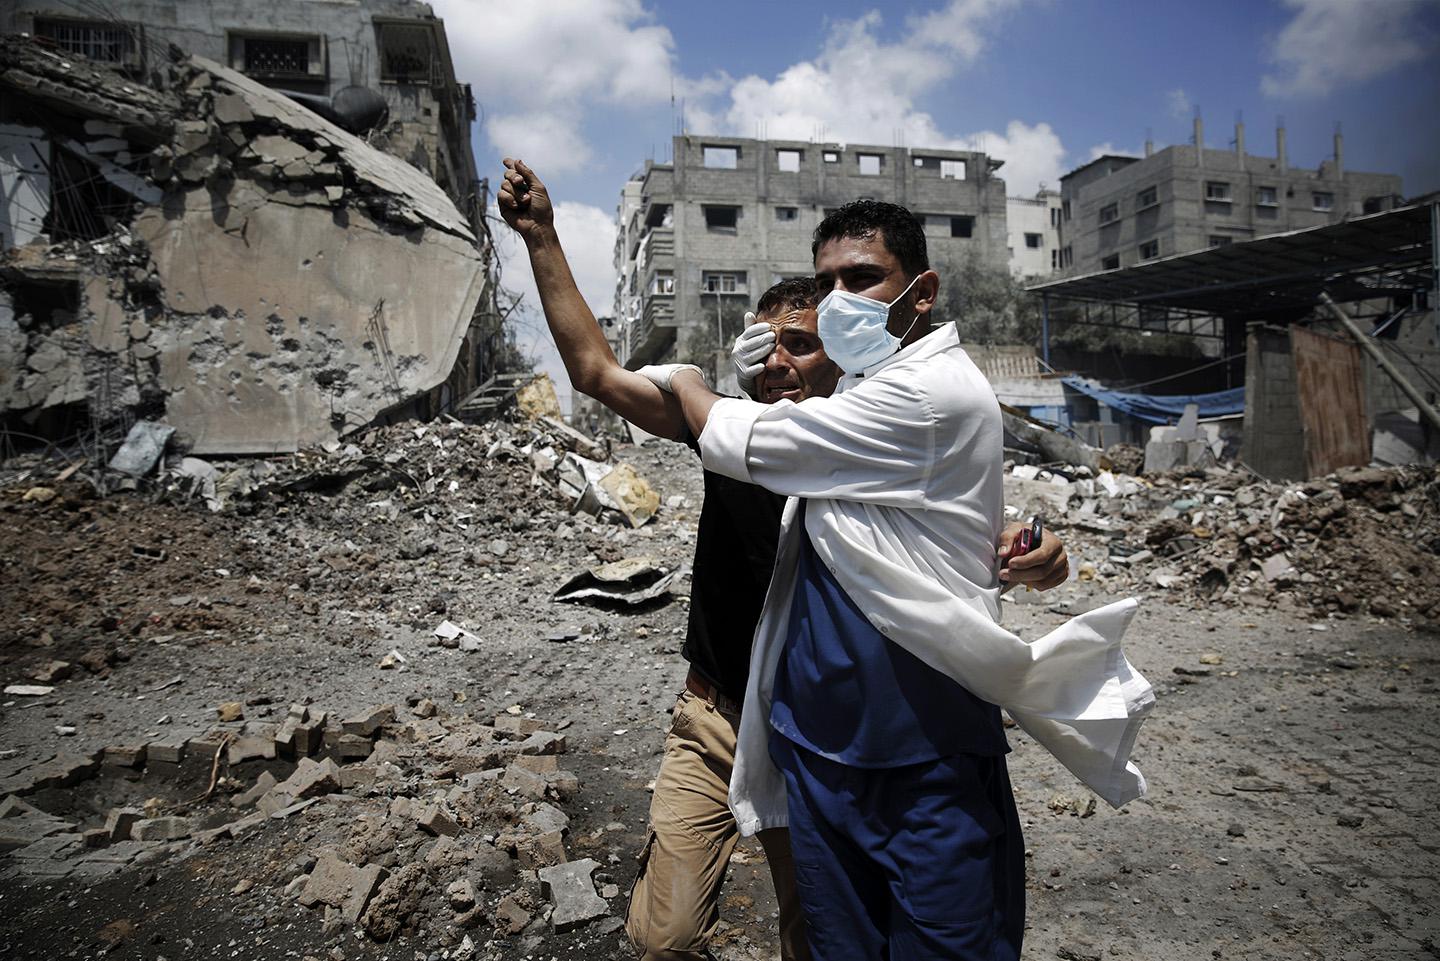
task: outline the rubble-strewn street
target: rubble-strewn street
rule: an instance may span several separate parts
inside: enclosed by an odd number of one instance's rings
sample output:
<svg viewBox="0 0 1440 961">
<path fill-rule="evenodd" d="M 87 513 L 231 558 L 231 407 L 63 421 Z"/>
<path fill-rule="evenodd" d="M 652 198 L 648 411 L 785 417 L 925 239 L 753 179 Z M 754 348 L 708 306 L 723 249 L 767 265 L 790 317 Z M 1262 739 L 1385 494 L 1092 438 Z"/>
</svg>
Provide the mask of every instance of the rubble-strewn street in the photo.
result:
<svg viewBox="0 0 1440 961">
<path fill-rule="evenodd" d="M 697 458 L 678 444 L 616 445 L 613 454 L 554 423 L 512 423 L 397 425 L 286 458 L 202 465 L 172 457 L 157 479 L 104 498 L 61 458 L 15 457 L 2 471 L 4 725 L 0 756 L 0 914 L 11 957 L 626 958 L 621 927 L 667 718 L 685 671 L 679 652 L 701 486 Z M 1437 752 L 1435 639 L 1440 478 L 1433 470 L 1364 470 L 1288 487 L 1220 468 L 1154 477 L 1049 475 L 1021 464 L 1006 493 L 1016 511 L 1044 508 L 1072 552 L 1072 582 L 1052 592 L 1008 594 L 1009 625 L 1032 637 L 1076 611 L 1129 592 L 1144 599 L 1127 650 L 1161 697 L 1137 748 L 1151 794 L 1119 812 L 1100 805 L 1047 755 L 1012 729 L 1012 772 L 1027 833 L 1031 958 L 1411 958 L 1434 952 L 1437 857 L 1428 803 Z M 732 866 L 718 957 L 773 958 L 775 903 L 759 846 L 743 845 Z"/>
</svg>

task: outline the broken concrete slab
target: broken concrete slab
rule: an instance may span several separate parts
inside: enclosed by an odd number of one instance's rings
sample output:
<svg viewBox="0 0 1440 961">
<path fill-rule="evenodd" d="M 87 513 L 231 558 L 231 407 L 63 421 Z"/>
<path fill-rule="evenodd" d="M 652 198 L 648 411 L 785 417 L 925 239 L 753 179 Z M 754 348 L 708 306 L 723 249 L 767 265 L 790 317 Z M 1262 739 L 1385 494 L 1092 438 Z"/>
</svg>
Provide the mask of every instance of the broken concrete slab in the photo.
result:
<svg viewBox="0 0 1440 961">
<path fill-rule="evenodd" d="M 277 779 L 268 771 L 264 771 L 257 779 L 255 784 L 245 791 L 231 797 L 231 804 L 235 807 L 248 807 L 255 803 L 277 785 Z"/>
<path fill-rule="evenodd" d="M 132 840 L 133 827 L 144 817 L 142 810 L 135 808 L 117 808 L 111 810 L 107 815 L 104 827 L 112 844 Z"/>
<path fill-rule="evenodd" d="M 176 428 L 152 421 L 140 420 L 132 426 L 124 442 L 109 463 L 108 468 L 140 478 L 152 471 Z"/>
<path fill-rule="evenodd" d="M 303 758 L 289 777 L 274 788 L 275 792 L 287 795 L 294 800 L 321 796 L 339 791 L 341 787 L 341 774 L 339 766 L 329 758 L 317 762 L 310 758 Z"/>
<path fill-rule="evenodd" d="M 550 921 L 555 932 L 564 932 L 605 916 L 609 913 L 608 903 L 596 893 L 591 874 L 600 866 L 594 859 L 587 858 L 582 860 L 544 868 L 539 871 L 542 895 L 550 899 L 554 907 Z"/>
<path fill-rule="evenodd" d="M 136 821 L 131 828 L 131 836 L 138 841 L 163 841 L 183 839 L 190 836 L 195 827 L 189 819 L 175 816 L 166 816 Z"/>
<path fill-rule="evenodd" d="M 417 824 L 423 830 L 432 835 L 457 836 L 460 832 L 460 826 L 449 813 L 439 804 L 430 804 L 422 808 L 416 817 Z"/>
<path fill-rule="evenodd" d="M 318 858 L 299 897 L 299 902 L 306 907 L 323 904 L 338 908 L 347 922 L 354 924 L 358 922 L 370 900 L 388 874 L 379 864 L 357 867 L 341 860 L 332 853 L 327 852 Z"/>
<path fill-rule="evenodd" d="M 343 721 L 342 729 L 345 734 L 369 738 L 373 736 L 383 725 L 394 722 L 395 716 L 395 710 L 394 705 L 387 704 L 371 708 L 351 716 Z"/>
</svg>

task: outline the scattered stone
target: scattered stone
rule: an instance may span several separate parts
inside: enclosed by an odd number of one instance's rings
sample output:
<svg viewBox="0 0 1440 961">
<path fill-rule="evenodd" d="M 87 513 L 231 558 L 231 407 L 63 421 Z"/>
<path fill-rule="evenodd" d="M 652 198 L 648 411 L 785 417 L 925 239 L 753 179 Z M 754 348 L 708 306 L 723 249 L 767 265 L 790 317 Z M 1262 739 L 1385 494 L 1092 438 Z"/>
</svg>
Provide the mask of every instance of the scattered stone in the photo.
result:
<svg viewBox="0 0 1440 961">
<path fill-rule="evenodd" d="M 368 738 L 372 737 L 383 725 L 394 722 L 395 716 L 394 706 L 389 704 L 371 708 L 342 721 L 342 729 L 344 734 Z"/>
<path fill-rule="evenodd" d="M 104 827 L 112 844 L 131 840 L 134 826 L 143 819 L 143 813 L 137 808 L 117 808 L 111 810 L 107 815 Z"/>
<path fill-rule="evenodd" d="M 175 816 L 167 816 L 135 821 L 131 828 L 131 837 L 138 841 L 163 841 L 183 839 L 190 836 L 193 830 L 193 825 L 189 819 Z"/>
<path fill-rule="evenodd" d="M 388 942 L 397 934 L 417 908 L 429 889 L 429 883 L 423 863 L 410 863 L 400 868 L 381 885 L 366 909 L 362 921 L 364 927 L 371 936 L 382 942 Z"/>
<path fill-rule="evenodd" d="M 465 911 L 475 906 L 476 902 L 476 893 L 470 880 L 463 878 L 454 882 L 447 887 L 446 893 L 452 908 L 457 911 Z"/>
<path fill-rule="evenodd" d="M 542 889 L 542 895 L 550 899 L 554 907 L 550 920 L 551 925 L 556 932 L 564 932 L 605 916 L 610 912 L 607 902 L 596 893 L 592 877 L 599 864 L 590 857 L 578 861 L 542 868 L 538 873 Z"/>
<path fill-rule="evenodd" d="M 218 720 L 222 722 L 232 722 L 244 719 L 244 706 L 243 702 L 237 701 L 231 701 L 220 704 L 216 710 Z"/>
<path fill-rule="evenodd" d="M 318 762 L 310 758 L 302 758 L 289 778 L 274 787 L 273 792 L 284 795 L 296 800 L 321 796 L 339 791 L 341 787 L 340 770 L 333 760 L 327 758 Z"/>
<path fill-rule="evenodd" d="M 324 904 L 338 909 L 343 920 L 352 924 L 357 923 L 366 907 L 386 876 L 385 870 L 377 864 L 359 868 L 340 860 L 331 853 L 327 853 L 318 858 L 298 901 L 305 907 Z"/>
<path fill-rule="evenodd" d="M 500 900 L 496 907 L 496 927 L 509 935 L 517 935 L 530 924 L 531 915 L 510 896 L 506 896 Z"/>
<path fill-rule="evenodd" d="M 35 671 L 32 675 L 33 679 L 43 684 L 48 685 L 61 680 L 67 679 L 73 674 L 73 665 L 69 662 L 61 660 L 51 660 Z"/>
<path fill-rule="evenodd" d="M 257 779 L 254 785 L 245 791 L 233 796 L 231 800 L 231 805 L 238 808 L 252 806 L 278 784 L 277 779 L 268 771 L 264 771 Z"/>
<path fill-rule="evenodd" d="M 10 696 L 16 696 L 37 697 L 46 696 L 53 693 L 55 689 L 53 686 L 20 684 L 14 684 L 4 687 L 3 694 Z"/>
<path fill-rule="evenodd" d="M 460 827 L 452 817 L 439 804 L 430 804 L 421 809 L 416 819 L 420 828 L 430 834 L 437 836 L 457 836 L 460 832 Z"/>
<path fill-rule="evenodd" d="M 417 703 L 412 710 L 412 714 L 416 717 L 426 719 L 434 717 L 437 712 L 437 706 L 434 701 L 428 698 L 424 698 Z"/>
</svg>

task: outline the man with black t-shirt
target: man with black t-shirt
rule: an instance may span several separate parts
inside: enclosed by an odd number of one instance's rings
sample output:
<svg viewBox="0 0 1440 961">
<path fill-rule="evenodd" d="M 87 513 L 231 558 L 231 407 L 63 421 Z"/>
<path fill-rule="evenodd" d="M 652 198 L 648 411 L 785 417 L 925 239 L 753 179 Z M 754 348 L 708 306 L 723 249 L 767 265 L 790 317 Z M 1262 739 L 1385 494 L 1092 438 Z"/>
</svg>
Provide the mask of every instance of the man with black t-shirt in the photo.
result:
<svg viewBox="0 0 1440 961">
<path fill-rule="evenodd" d="M 719 918 L 719 892 L 739 832 L 726 798 L 741 708 L 750 668 L 751 643 L 773 570 L 784 497 L 707 470 L 704 474 L 705 498 L 699 522 L 686 641 L 682 652 L 691 667 L 674 713 L 650 810 L 651 825 L 625 928 L 633 944 L 647 958 L 703 958 Z M 554 229 L 552 204 L 544 186 L 524 162 L 509 160 L 498 200 L 503 218 L 524 238 L 548 323 L 574 388 L 597 399 L 646 432 L 699 448 L 674 397 L 617 362 L 575 284 Z M 840 372 L 826 356 L 816 330 L 814 284 L 807 280 L 790 280 L 769 288 L 757 304 L 757 320 L 774 331 L 774 347 L 753 379 L 753 396 L 764 403 L 830 395 Z M 760 831 L 779 901 L 782 957 L 808 958 L 786 831 Z M 1044 590 L 1065 580 L 1068 565 L 1060 541 L 1047 532 L 1041 545 L 1012 562 L 1002 578 Z M 1000 555 L 1007 555 L 1023 526 L 1016 524 L 1002 533 Z"/>
</svg>

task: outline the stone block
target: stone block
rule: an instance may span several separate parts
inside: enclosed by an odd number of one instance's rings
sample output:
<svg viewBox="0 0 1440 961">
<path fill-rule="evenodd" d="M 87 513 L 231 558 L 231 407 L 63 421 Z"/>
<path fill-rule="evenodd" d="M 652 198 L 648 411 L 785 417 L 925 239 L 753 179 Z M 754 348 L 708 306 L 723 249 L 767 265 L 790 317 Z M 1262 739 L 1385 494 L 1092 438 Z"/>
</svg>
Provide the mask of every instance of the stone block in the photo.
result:
<svg viewBox="0 0 1440 961">
<path fill-rule="evenodd" d="M 542 895 L 549 898 L 554 906 L 550 922 L 556 932 L 568 931 L 609 914 L 608 903 L 596 893 L 591 874 L 600 865 L 591 858 L 544 868 L 539 871 Z"/>
<path fill-rule="evenodd" d="M 329 852 L 318 859 L 299 897 L 299 902 L 308 908 L 321 903 L 339 909 L 345 920 L 352 924 L 357 923 L 369 902 L 387 875 L 384 869 L 377 865 L 357 867 L 347 863 Z"/>
<path fill-rule="evenodd" d="M 363 760 L 369 757 L 374 748 L 373 742 L 366 736 L 350 734 L 343 734 L 337 739 L 334 750 L 337 756 L 344 760 Z"/>
<path fill-rule="evenodd" d="M 546 755 L 561 754 L 566 752 L 566 739 L 564 735 L 546 731 L 536 731 L 528 736 L 520 745 L 519 750 L 521 754 L 530 755 Z"/>
<path fill-rule="evenodd" d="M 542 802 L 534 805 L 534 810 L 522 816 L 522 822 L 527 828 L 540 834 L 552 832 L 562 832 L 568 829 L 569 819 L 565 813 L 553 805 Z"/>
<path fill-rule="evenodd" d="M 235 807 L 247 807 L 254 804 L 278 784 L 277 779 L 268 771 L 264 771 L 257 779 L 254 785 L 245 791 L 232 796 L 230 804 Z"/>
<path fill-rule="evenodd" d="M 147 744 L 114 745 L 104 748 L 103 762 L 107 767 L 138 768 L 144 765 L 147 755 Z"/>
<path fill-rule="evenodd" d="M 111 810 L 107 815 L 104 828 L 108 833 L 111 844 L 132 840 L 133 826 L 144 818 L 141 810 L 134 808 L 117 808 Z"/>
<path fill-rule="evenodd" d="M 162 740 L 149 742 L 147 746 L 146 759 L 148 765 L 157 762 L 177 765 L 184 761 L 187 739 L 182 736 L 177 736 Z"/>
<path fill-rule="evenodd" d="M 277 786 L 276 790 L 298 800 L 313 797 L 318 797 L 339 791 L 341 787 L 340 769 L 333 760 L 327 758 L 318 762 L 308 758 L 303 758 L 288 779 Z"/>
<path fill-rule="evenodd" d="M 383 725 L 394 722 L 395 716 L 394 706 L 389 704 L 371 708 L 345 719 L 342 724 L 343 733 L 366 738 L 372 737 Z"/>
<path fill-rule="evenodd" d="M 420 828 L 430 834 L 437 836 L 457 836 L 460 832 L 460 826 L 443 807 L 437 804 L 428 804 L 419 811 L 416 818 L 417 823 Z"/>
<path fill-rule="evenodd" d="M 510 935 L 518 934 L 526 928 L 531 920 L 531 915 L 525 910 L 510 896 L 505 896 L 496 907 L 496 927 Z"/>
<path fill-rule="evenodd" d="M 237 738 L 230 743 L 227 753 L 228 764 L 236 765 L 253 760 L 270 760 L 276 758 L 276 748 L 272 738 L 250 735 Z"/>
<path fill-rule="evenodd" d="M 569 859 L 564 847 L 562 832 L 557 831 L 523 837 L 516 845 L 516 853 L 520 866 L 527 869 L 535 869 L 564 863 Z"/>
<path fill-rule="evenodd" d="M 574 773 L 566 770 L 560 770 L 553 773 L 544 775 L 547 785 L 559 799 L 563 800 L 573 797 L 578 793 L 580 786 L 578 778 Z"/>
<path fill-rule="evenodd" d="M 221 703 L 216 709 L 217 719 L 222 722 L 232 722 L 244 719 L 244 702 L 234 701 Z"/>
<path fill-rule="evenodd" d="M 545 797 L 548 783 L 544 776 L 513 765 L 507 768 L 501 782 L 502 786 L 507 790 L 534 799 L 541 799 Z"/>
<path fill-rule="evenodd" d="M 553 755 L 523 755 L 513 759 L 512 764 L 541 775 L 547 775 L 559 772 L 558 759 Z"/>
<path fill-rule="evenodd" d="M 188 818 L 169 816 L 136 821 L 131 828 L 131 835 L 134 840 L 143 841 L 168 841 L 189 837 L 193 829 L 193 825 Z"/>
<path fill-rule="evenodd" d="M 504 733 L 525 736 L 544 729 L 546 724 L 543 720 L 514 715 L 501 714 L 496 716 L 493 726 L 496 731 Z"/>
</svg>

